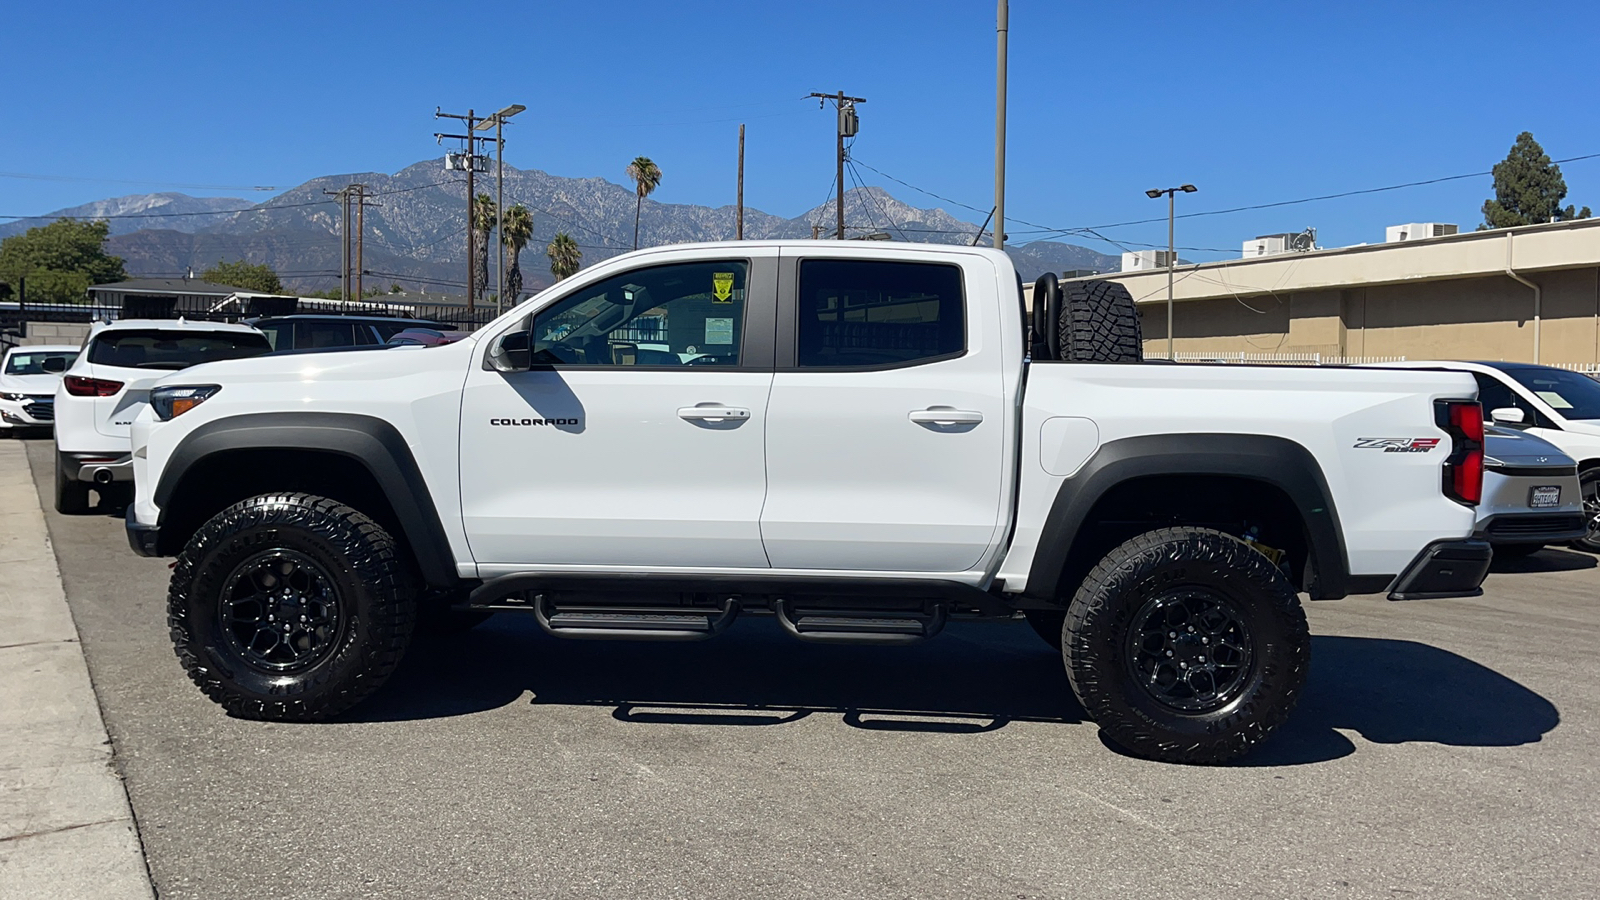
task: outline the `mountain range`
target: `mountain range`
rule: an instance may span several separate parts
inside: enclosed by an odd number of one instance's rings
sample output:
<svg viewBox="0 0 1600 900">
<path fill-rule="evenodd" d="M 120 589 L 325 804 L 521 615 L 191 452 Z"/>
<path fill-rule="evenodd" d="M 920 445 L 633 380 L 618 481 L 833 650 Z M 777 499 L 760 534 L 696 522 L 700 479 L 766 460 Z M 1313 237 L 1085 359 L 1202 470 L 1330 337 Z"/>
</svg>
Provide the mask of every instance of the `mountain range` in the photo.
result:
<svg viewBox="0 0 1600 900">
<path fill-rule="evenodd" d="M 445 170 L 441 159 L 422 161 L 393 174 L 362 173 L 314 178 L 261 204 L 238 198 L 198 198 L 175 192 L 112 198 L 0 225 L 1 238 L 61 217 L 112 219 L 108 250 L 124 258 L 130 276 L 173 276 L 200 272 L 219 261 L 237 259 L 270 265 L 289 289 L 307 291 L 336 286 L 341 265 L 340 205 L 329 193 L 352 183 L 366 184 L 363 260 L 367 287 L 397 285 L 430 293 L 464 293 L 466 224 L 465 173 Z M 557 231 L 566 231 L 580 244 L 585 265 L 625 252 L 632 247 L 635 197 L 631 187 L 596 178 L 570 178 L 506 166 L 504 178 L 505 204 L 522 203 L 534 213 L 535 235 L 522 257 L 525 288 L 533 291 L 552 282 L 543 249 Z M 903 203 L 879 187 L 848 190 L 844 200 L 847 236 L 887 235 L 890 240 L 971 244 L 980 228 L 939 208 L 923 209 Z M 639 217 L 640 246 L 731 239 L 735 234 L 736 207 L 662 203 L 646 199 Z M 1116 269 L 1118 258 L 1072 244 L 1040 241 L 1007 248 L 1027 281 L 1046 271 Z M 833 200 L 788 219 L 745 207 L 744 234 L 747 239 L 810 238 L 815 224 L 827 236 L 835 225 Z M 494 194 L 493 175 L 479 175 L 476 191 Z"/>
</svg>

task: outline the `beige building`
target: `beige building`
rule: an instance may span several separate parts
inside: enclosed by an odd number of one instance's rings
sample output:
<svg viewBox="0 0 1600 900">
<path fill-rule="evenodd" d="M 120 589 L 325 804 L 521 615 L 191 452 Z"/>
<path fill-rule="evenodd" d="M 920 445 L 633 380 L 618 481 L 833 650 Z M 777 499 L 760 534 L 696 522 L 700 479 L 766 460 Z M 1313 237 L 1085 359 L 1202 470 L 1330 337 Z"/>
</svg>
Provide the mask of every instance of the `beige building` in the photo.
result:
<svg viewBox="0 0 1600 900">
<path fill-rule="evenodd" d="M 1279 254 L 1177 267 L 1174 276 L 1174 349 L 1179 355 L 1312 354 L 1328 357 L 1464 358 L 1574 364 L 1600 364 L 1600 220 L 1592 219 L 1343 248 Z M 1147 355 L 1166 355 L 1167 272 L 1163 269 L 1093 276 L 1126 284 L 1140 307 Z"/>
</svg>

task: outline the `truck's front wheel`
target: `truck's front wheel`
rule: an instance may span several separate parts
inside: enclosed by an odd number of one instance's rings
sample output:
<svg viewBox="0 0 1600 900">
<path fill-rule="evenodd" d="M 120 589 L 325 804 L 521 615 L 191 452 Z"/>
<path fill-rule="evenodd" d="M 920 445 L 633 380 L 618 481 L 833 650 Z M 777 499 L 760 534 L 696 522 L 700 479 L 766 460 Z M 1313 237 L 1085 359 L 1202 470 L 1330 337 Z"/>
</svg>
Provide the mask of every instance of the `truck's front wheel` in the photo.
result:
<svg viewBox="0 0 1600 900">
<path fill-rule="evenodd" d="M 287 721 L 317 720 L 336 715 L 359 702 L 384 682 L 403 656 L 416 620 L 416 589 L 391 536 L 372 519 L 336 501 L 307 494 L 287 493 L 253 497 L 223 510 L 198 530 L 175 563 L 168 598 L 169 626 L 176 653 L 188 676 L 213 700 L 233 714 L 247 718 Z"/>
<path fill-rule="evenodd" d="M 1310 664 L 1309 632 L 1295 591 L 1281 571 L 1259 552 L 1229 535 L 1208 529 L 1182 527 L 1156 530 L 1131 539 L 1108 554 L 1081 585 L 1069 608 L 1063 649 L 1069 681 L 1079 701 L 1111 741 L 1140 756 L 1163 761 L 1213 764 L 1239 757 L 1271 734 L 1287 717 L 1299 698 Z"/>
</svg>

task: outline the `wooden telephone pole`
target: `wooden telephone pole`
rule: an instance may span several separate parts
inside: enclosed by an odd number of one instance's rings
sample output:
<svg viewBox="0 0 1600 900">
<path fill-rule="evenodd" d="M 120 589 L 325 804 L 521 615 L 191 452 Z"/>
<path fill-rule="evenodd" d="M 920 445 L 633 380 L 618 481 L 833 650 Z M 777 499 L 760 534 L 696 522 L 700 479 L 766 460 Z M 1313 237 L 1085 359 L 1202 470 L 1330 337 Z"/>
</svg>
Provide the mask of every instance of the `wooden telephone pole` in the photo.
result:
<svg viewBox="0 0 1600 900">
<path fill-rule="evenodd" d="M 838 119 L 836 133 L 836 239 L 843 241 L 845 234 L 843 197 L 845 191 L 844 184 L 845 138 L 856 136 L 858 129 L 858 120 L 854 108 L 856 104 L 867 102 L 865 98 L 847 97 L 842 90 L 832 94 L 812 92 L 809 96 L 820 100 L 824 105 L 830 100 L 835 103 Z"/>
<path fill-rule="evenodd" d="M 475 195 L 475 173 L 479 162 L 478 143 L 493 141 L 494 137 L 474 135 L 474 131 L 482 118 L 475 115 L 475 110 L 469 109 L 468 114 L 445 114 L 436 107 L 436 118 L 451 118 L 466 122 L 466 134 L 459 135 L 435 133 L 436 140 L 453 139 L 466 141 L 467 187 L 466 193 L 467 209 L 467 308 L 469 312 L 474 310 L 477 290 L 475 265 L 476 235 L 474 207 Z"/>
</svg>

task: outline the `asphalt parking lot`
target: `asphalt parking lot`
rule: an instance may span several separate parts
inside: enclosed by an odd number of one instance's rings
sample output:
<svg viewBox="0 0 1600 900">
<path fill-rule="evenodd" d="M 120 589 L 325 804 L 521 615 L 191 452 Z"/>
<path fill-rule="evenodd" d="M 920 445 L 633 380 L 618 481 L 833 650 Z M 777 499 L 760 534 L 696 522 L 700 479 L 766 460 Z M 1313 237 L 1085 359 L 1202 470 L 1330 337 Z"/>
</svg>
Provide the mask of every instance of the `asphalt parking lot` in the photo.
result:
<svg viewBox="0 0 1600 900">
<path fill-rule="evenodd" d="M 1481 599 L 1392 603 L 1377 595 L 1309 605 L 1315 657 L 1308 691 L 1288 727 L 1241 765 L 1198 769 L 1145 762 L 1109 750 L 1072 699 L 1058 658 L 1023 624 L 957 624 L 924 646 L 873 649 L 799 644 L 766 619 L 743 620 L 725 637 L 702 644 L 594 643 L 549 639 L 533 622 L 503 615 L 469 634 L 419 644 L 386 689 L 339 722 L 312 726 L 231 720 L 187 682 L 169 646 L 163 616 L 168 564 L 129 553 L 118 516 L 60 517 L 51 510 L 51 442 L 30 439 L 28 453 L 71 606 L 160 898 L 527 897 L 551 898 L 948 897 L 1576 897 L 1600 892 L 1600 778 L 1594 754 L 1600 732 L 1600 575 L 1594 557 L 1555 549 L 1497 566 Z"/>
</svg>

